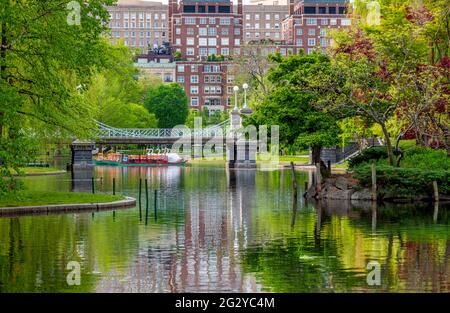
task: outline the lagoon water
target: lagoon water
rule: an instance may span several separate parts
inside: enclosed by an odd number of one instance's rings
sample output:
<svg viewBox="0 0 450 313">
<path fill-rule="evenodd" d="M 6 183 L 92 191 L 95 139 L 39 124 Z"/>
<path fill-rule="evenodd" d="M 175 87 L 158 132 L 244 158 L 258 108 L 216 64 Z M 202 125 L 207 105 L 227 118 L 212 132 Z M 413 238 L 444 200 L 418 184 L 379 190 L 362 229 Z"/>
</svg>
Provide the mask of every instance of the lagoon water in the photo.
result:
<svg viewBox="0 0 450 313">
<path fill-rule="evenodd" d="M 111 193 L 113 176 L 117 180 L 116 193 L 138 198 L 139 178 L 149 178 L 149 195 L 148 212 L 144 191 L 141 197 L 141 206 L 113 211 L 61 214 L 44 216 L 0 217 L 0 292 L 424 292 L 450 292 L 450 209 L 442 205 L 436 208 L 431 204 L 382 205 L 375 207 L 366 203 L 352 204 L 345 202 L 305 203 L 302 197 L 304 182 L 310 178 L 309 172 L 298 172 L 300 190 L 296 212 L 293 208 L 290 170 L 265 171 L 257 170 L 226 171 L 223 165 L 203 165 L 184 167 L 153 168 L 95 167 L 96 191 Z M 69 174 L 56 176 L 28 177 L 23 179 L 27 187 L 37 190 L 91 190 L 90 179 L 92 173 L 78 173 L 74 182 Z M 65 277 L 71 271 L 65 268 L 71 260 L 81 264 L 81 285 L 69 287 Z M 367 277 L 375 278 L 378 268 L 380 280 L 373 285 L 368 284 Z M 156 209 L 154 195 L 157 188 Z"/>
</svg>

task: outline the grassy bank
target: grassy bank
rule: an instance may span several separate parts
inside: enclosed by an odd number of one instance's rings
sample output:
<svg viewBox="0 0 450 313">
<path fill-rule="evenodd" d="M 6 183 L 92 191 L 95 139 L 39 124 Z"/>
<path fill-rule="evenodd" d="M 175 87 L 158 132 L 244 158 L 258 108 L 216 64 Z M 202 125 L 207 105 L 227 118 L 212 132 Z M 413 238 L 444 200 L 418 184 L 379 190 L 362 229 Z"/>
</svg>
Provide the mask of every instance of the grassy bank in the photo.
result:
<svg viewBox="0 0 450 313">
<path fill-rule="evenodd" d="M 57 168 L 49 167 L 22 167 L 24 168 L 20 168 L 20 171 L 26 175 L 31 174 L 48 174 L 64 172 L 63 170 Z"/>
<path fill-rule="evenodd" d="M 66 204 L 73 204 L 96 203 L 103 203 L 121 200 L 123 200 L 124 196 L 117 196 L 102 194 L 76 193 L 72 192 L 45 192 L 25 191 L 21 191 L 15 194 L 5 195 L 0 196 L 0 207 L 36 206 L 41 205 Z"/>
</svg>

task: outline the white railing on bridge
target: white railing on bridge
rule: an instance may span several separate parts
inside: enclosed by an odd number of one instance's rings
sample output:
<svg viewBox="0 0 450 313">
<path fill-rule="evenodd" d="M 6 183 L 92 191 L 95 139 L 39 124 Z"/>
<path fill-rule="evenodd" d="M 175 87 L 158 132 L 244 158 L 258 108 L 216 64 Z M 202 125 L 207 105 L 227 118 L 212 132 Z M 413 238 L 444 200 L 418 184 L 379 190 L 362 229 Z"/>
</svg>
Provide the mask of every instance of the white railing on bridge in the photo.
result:
<svg viewBox="0 0 450 313">
<path fill-rule="evenodd" d="M 196 136 L 194 137 L 217 137 L 226 136 L 228 129 L 228 125 L 229 121 L 228 120 L 216 125 L 199 129 L 179 128 L 150 128 L 146 129 L 142 128 L 138 129 L 124 128 L 118 128 L 112 127 L 100 122 L 97 122 L 99 128 L 95 135 L 101 138 L 179 138 Z"/>
</svg>

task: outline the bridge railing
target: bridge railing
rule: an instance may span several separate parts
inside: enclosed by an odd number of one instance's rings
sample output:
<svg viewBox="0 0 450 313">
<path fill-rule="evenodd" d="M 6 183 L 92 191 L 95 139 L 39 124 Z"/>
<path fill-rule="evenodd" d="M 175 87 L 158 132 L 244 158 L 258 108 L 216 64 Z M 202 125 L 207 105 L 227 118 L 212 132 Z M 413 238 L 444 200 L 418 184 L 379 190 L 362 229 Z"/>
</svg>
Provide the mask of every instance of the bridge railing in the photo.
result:
<svg viewBox="0 0 450 313">
<path fill-rule="evenodd" d="M 117 128 L 109 126 L 98 121 L 99 130 L 95 134 L 100 138 L 180 138 L 196 136 L 197 137 L 214 137 L 225 136 L 229 133 L 229 129 L 226 125 L 226 123 L 199 129 L 177 128 L 157 128 L 141 129 L 121 128 Z"/>
</svg>

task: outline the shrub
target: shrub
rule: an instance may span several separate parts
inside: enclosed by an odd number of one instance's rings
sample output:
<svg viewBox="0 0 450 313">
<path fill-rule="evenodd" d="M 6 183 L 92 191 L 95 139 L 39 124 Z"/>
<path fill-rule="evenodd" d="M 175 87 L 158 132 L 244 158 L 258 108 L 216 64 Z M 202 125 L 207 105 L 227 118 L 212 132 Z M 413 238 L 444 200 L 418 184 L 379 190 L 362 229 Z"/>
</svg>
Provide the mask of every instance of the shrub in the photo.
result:
<svg viewBox="0 0 450 313">
<path fill-rule="evenodd" d="M 353 168 L 365 162 L 370 162 L 368 161 L 374 160 L 378 161 L 378 160 L 387 158 L 388 157 L 387 152 L 385 147 L 373 147 L 363 151 L 358 155 L 350 159 L 349 158 L 349 163 L 348 163 L 350 168 Z"/>
<path fill-rule="evenodd" d="M 408 196 L 415 195 L 419 196 L 426 195 L 432 196 L 433 192 L 432 182 L 436 180 L 438 184 L 440 194 L 450 194 L 450 171 L 440 170 L 432 170 L 417 168 L 400 168 L 384 165 L 377 165 L 377 184 L 380 195 L 393 194 L 401 196 Z M 360 184 L 365 187 L 371 187 L 371 168 L 369 164 L 365 164 L 357 167 L 354 170 L 354 177 L 359 180 Z"/>
</svg>

